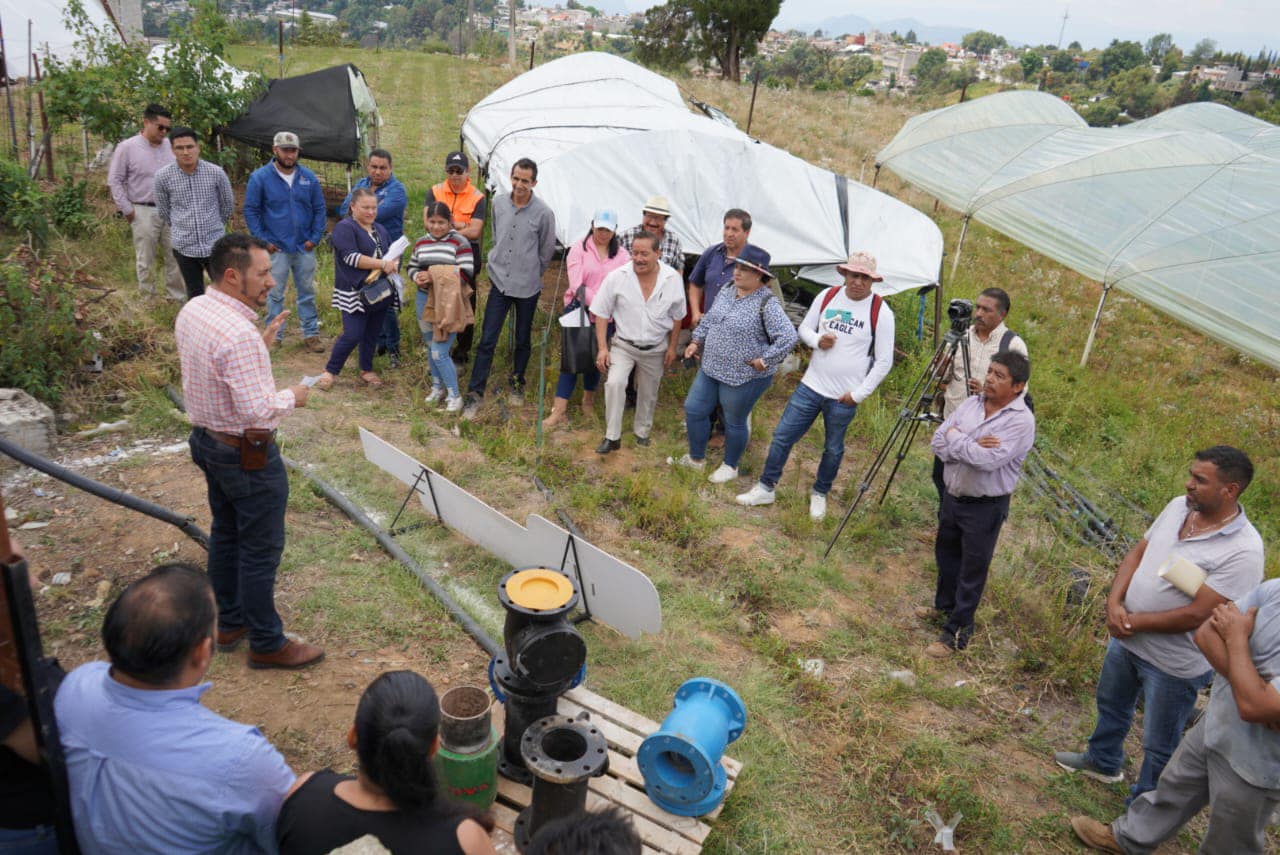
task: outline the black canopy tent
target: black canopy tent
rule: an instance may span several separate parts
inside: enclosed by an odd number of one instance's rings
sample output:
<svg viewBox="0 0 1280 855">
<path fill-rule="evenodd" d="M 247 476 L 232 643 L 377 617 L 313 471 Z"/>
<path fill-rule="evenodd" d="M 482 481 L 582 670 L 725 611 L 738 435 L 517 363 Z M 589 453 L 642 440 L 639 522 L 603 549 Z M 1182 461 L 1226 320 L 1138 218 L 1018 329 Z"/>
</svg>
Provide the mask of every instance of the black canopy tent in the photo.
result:
<svg viewBox="0 0 1280 855">
<path fill-rule="evenodd" d="M 364 156 L 371 144 L 367 139 L 366 125 L 376 125 L 376 106 L 359 69 L 350 63 L 297 76 L 270 80 L 266 93 L 250 105 L 247 112 L 219 130 L 225 136 L 262 149 L 270 150 L 275 133 L 284 129 L 299 135 L 302 157 L 312 160 L 351 164 L 358 161 Z"/>
</svg>

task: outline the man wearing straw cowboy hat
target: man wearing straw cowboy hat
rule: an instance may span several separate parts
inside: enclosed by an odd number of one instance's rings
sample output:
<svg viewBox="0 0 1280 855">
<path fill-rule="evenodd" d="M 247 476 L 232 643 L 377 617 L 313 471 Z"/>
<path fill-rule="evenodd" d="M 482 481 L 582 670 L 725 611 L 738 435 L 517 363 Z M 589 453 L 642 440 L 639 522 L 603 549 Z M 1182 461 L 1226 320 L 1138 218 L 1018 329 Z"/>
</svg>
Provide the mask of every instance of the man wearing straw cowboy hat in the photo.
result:
<svg viewBox="0 0 1280 855">
<path fill-rule="evenodd" d="M 895 326 L 893 311 L 872 290 L 873 283 L 883 279 L 876 271 L 876 258 L 860 251 L 836 268 L 843 276 L 846 284 L 828 289 L 814 300 L 798 329 L 799 339 L 814 351 L 807 371 L 791 397 L 774 432 L 764 469 L 758 483 L 735 500 L 748 507 L 774 503 L 774 491 L 793 446 L 805 435 L 821 413 L 824 424 L 824 449 L 810 497 L 810 517 L 818 521 L 825 517 L 826 497 L 838 472 L 844 453 L 844 437 L 860 403 L 871 395 L 892 367 Z"/>
</svg>

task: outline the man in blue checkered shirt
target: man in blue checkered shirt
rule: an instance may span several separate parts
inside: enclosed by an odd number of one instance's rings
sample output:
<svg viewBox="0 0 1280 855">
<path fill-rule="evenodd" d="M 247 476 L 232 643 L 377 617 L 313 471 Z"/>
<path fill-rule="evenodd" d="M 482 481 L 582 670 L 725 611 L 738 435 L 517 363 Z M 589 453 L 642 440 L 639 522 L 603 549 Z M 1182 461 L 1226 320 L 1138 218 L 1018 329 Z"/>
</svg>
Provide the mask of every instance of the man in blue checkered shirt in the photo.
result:
<svg viewBox="0 0 1280 855">
<path fill-rule="evenodd" d="M 213 245 L 223 235 L 234 206 L 232 189 L 226 173 L 218 166 L 200 159 L 199 139 L 195 131 L 186 127 L 175 127 L 169 135 L 175 161 L 157 171 L 154 181 L 154 193 L 158 215 L 170 230 L 172 251 L 185 283 L 188 300 L 205 293 L 204 279 Z"/>
</svg>

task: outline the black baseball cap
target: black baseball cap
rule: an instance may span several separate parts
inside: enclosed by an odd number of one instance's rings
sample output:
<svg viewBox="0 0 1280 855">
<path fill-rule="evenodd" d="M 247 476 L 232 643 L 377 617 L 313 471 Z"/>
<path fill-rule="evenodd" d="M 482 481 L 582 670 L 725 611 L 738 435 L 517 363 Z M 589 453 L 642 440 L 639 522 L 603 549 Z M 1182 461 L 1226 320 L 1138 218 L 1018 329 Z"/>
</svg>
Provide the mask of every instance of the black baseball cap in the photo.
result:
<svg viewBox="0 0 1280 855">
<path fill-rule="evenodd" d="M 469 169 L 469 160 L 466 154 L 461 151 L 455 151 L 448 154 L 445 160 L 445 168 L 456 166 L 463 168 L 464 170 Z"/>
</svg>

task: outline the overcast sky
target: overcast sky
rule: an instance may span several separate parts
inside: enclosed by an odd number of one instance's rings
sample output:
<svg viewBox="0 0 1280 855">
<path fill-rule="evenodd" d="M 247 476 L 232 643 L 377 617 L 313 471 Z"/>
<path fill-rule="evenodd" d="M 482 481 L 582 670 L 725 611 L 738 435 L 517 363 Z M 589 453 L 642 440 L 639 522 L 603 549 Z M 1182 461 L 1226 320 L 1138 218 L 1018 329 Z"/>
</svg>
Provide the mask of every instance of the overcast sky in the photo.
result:
<svg viewBox="0 0 1280 855">
<path fill-rule="evenodd" d="M 864 3 L 848 0 L 784 0 L 776 26 L 815 25 L 827 19 L 852 13 L 874 21 L 913 17 L 930 26 L 950 25 L 989 30 L 1023 43 L 1056 43 L 1064 10 L 1070 12 L 1063 44 L 1078 40 L 1086 47 L 1104 47 L 1113 37 L 1143 41 L 1158 32 L 1170 32 L 1178 45 L 1187 51 L 1199 38 L 1210 37 L 1223 49 L 1255 53 L 1264 46 L 1271 50 L 1280 49 L 1280 3 L 1275 0 L 1159 0 L 1071 0 L 1065 3 L 1048 0 L 872 0 Z M 631 8 L 642 11 L 659 0 L 627 0 Z"/>
</svg>

